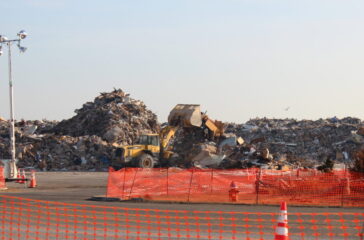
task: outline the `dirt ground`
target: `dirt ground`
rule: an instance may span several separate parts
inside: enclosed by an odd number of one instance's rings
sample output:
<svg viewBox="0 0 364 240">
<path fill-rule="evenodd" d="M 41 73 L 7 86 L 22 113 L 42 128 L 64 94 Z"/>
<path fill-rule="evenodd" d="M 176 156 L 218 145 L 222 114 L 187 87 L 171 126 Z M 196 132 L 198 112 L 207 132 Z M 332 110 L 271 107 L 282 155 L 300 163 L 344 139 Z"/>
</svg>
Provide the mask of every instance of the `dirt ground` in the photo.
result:
<svg viewBox="0 0 364 240">
<path fill-rule="evenodd" d="M 71 203 L 98 205 L 127 207 L 136 208 L 164 209 L 177 210 L 196 210 L 207 211 L 211 210 L 222 211 L 236 211 L 259 212 L 276 212 L 280 209 L 276 206 L 237 205 L 221 204 L 179 204 L 163 203 L 141 202 L 113 202 L 91 201 L 90 198 L 97 195 L 106 195 L 107 175 L 109 174 L 106 172 L 36 172 L 37 188 L 26 188 L 24 184 L 9 182 L 7 184 L 8 190 L 2 191 L 1 194 L 33 199 Z M 353 212 L 362 211 L 362 208 L 338 208 L 332 207 L 328 208 L 322 207 L 289 207 L 289 212 Z"/>
</svg>

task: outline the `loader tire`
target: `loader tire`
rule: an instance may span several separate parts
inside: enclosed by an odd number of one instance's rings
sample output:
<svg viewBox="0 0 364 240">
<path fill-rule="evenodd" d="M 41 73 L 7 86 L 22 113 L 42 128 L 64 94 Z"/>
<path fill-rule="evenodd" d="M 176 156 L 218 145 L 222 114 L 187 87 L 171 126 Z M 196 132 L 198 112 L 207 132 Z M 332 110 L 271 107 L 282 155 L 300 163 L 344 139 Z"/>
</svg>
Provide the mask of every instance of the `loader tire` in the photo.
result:
<svg viewBox="0 0 364 240">
<path fill-rule="evenodd" d="M 142 154 L 139 159 L 138 164 L 140 168 L 153 168 L 155 163 L 155 162 L 152 156 L 148 154 Z"/>
</svg>

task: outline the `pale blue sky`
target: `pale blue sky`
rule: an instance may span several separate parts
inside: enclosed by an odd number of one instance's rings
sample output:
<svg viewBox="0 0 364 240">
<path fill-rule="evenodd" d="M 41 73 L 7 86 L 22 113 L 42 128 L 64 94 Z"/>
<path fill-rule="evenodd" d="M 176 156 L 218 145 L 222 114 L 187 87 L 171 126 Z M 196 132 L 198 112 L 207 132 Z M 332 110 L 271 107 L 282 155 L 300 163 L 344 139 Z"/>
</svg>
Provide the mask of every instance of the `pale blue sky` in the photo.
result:
<svg viewBox="0 0 364 240">
<path fill-rule="evenodd" d="M 120 88 L 130 93 L 132 97 L 143 100 L 149 108 L 158 114 L 160 121 L 165 121 L 170 110 L 176 103 L 200 103 L 212 118 L 225 121 L 244 122 L 250 118 L 265 117 L 311 119 L 352 116 L 364 118 L 364 1 L 338 0 L 180 0 L 87 0 L 0 0 L 0 33 L 12 37 L 21 29 L 26 29 L 30 36 L 22 43 L 30 49 L 24 54 L 19 54 L 17 48 L 13 47 L 16 119 L 61 119 L 73 116 L 73 111 L 87 101 L 91 101 L 100 92 Z M 9 118 L 6 53 L 0 59 L 0 116 Z"/>
</svg>

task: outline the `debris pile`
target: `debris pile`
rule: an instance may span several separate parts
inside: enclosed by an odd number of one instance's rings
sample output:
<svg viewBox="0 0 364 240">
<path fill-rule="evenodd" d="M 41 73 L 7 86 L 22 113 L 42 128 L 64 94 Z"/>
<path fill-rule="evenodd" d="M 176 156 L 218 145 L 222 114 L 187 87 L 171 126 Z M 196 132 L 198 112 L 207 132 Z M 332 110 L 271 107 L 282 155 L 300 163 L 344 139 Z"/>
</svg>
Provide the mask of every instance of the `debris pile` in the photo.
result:
<svg viewBox="0 0 364 240">
<path fill-rule="evenodd" d="M 253 119 L 244 124 L 236 124 L 232 123 L 228 124 L 225 131 L 228 133 L 233 133 L 241 137 L 252 145 L 257 149 L 269 149 L 276 160 L 280 159 L 295 165 L 297 167 L 312 167 L 316 165 L 324 163 L 328 158 L 337 162 L 349 162 L 354 158 L 354 154 L 360 145 L 364 143 L 364 138 L 360 134 L 362 130 L 360 130 L 364 123 L 360 119 L 347 117 L 342 119 L 333 118 L 329 119 L 320 119 L 315 121 L 305 120 L 298 121 L 294 119 L 277 119 L 259 118 Z"/>
<path fill-rule="evenodd" d="M 96 135 L 109 143 L 130 144 L 142 133 L 152 133 L 158 132 L 159 126 L 156 115 L 146 108 L 145 104 L 141 101 L 130 98 L 128 94 L 124 93 L 121 89 L 116 89 L 109 93 L 101 93 L 101 95 L 95 98 L 94 102 L 86 102 L 81 109 L 75 110 L 76 115 L 70 119 L 64 120 L 54 127 L 51 132 L 53 132 L 57 135 L 67 135 L 75 137 Z"/>
<path fill-rule="evenodd" d="M 364 147 L 355 153 L 355 157 L 354 170 L 355 170 L 359 172 L 364 172 Z"/>
<path fill-rule="evenodd" d="M 270 153 L 268 148 L 259 148 L 255 145 L 246 143 L 241 137 L 238 137 L 233 134 L 224 134 L 221 138 L 214 141 L 211 141 L 205 138 L 198 141 L 193 138 L 183 138 L 175 142 L 179 143 L 174 146 L 174 152 L 176 152 L 178 157 L 173 160 L 170 165 L 182 167 L 189 167 L 193 166 L 199 168 L 220 168 L 225 169 L 258 167 L 274 169 L 282 169 L 282 167 L 289 164 L 284 158 L 274 159 L 274 156 Z M 186 146 L 181 149 L 180 146 Z"/>
<path fill-rule="evenodd" d="M 307 120 L 258 118 L 250 120 L 244 124 L 225 123 L 225 133 L 221 138 L 211 142 L 202 132 L 192 129 L 183 131 L 177 135 L 174 144 L 174 150 L 180 158 L 177 165 L 187 167 L 192 166 L 206 168 L 210 167 L 223 168 L 242 168 L 257 167 L 273 169 L 296 168 L 302 167 L 313 168 L 323 171 L 331 171 L 336 163 L 345 163 L 354 168 L 364 169 L 364 153 L 357 150 L 364 144 L 364 122 L 356 118 L 347 118 L 339 119 L 335 117 L 330 119 L 320 119 L 315 121 Z M 175 159 L 172 164 L 176 164 Z"/>
<path fill-rule="evenodd" d="M 244 124 L 226 123 L 225 129 L 217 134 L 211 134 L 211 126 L 216 125 L 222 126 L 222 122 L 210 120 L 206 115 L 202 120 L 202 126 L 180 127 L 168 146 L 173 153 L 172 157 L 161 165 L 186 168 L 192 167 L 205 168 L 242 168 L 257 167 L 273 169 L 278 169 L 304 167 L 316 167 L 323 171 L 329 171 L 334 167 L 334 163 L 350 163 L 355 170 L 364 171 L 364 149 L 364 131 L 364 122 L 356 118 L 342 118 L 321 119 L 314 121 L 307 120 L 258 118 L 250 120 Z M 102 93 L 92 102 L 85 103 L 82 108 L 75 111 L 76 115 L 70 119 L 59 122 L 55 121 L 21 121 L 16 123 L 16 156 L 19 160 L 18 167 L 35 167 L 46 170 L 94 170 L 106 168 L 115 158 L 118 146 L 133 144 L 141 134 L 154 133 L 159 133 L 160 127 L 156 115 L 147 108 L 142 101 L 133 99 L 120 89 L 107 93 Z M 9 122 L 0 117 L 0 159 L 10 159 L 9 146 L 10 142 L 9 131 Z M 209 123 L 210 128 L 206 127 Z"/>
<path fill-rule="evenodd" d="M 354 170 L 355 170 L 359 172 L 364 172 L 364 143 L 359 150 L 355 152 L 354 157 L 355 162 L 354 163 Z M 359 135 L 363 140 L 364 136 L 364 126 L 357 131 L 357 135 Z"/>
<path fill-rule="evenodd" d="M 146 108 L 143 102 L 131 98 L 120 89 L 115 90 L 109 93 L 101 93 L 94 101 L 84 104 L 82 108 L 75 111 L 76 115 L 70 119 L 59 122 L 55 121 L 23 121 L 17 122 L 15 126 L 16 138 L 16 158 L 19 160 L 18 167 L 34 167 L 45 170 L 94 170 L 106 168 L 114 154 L 116 144 L 131 144 L 141 133 L 157 132 L 159 128 L 156 115 Z M 10 159 L 11 157 L 9 150 L 10 141 L 9 130 L 9 122 L 0 118 L 0 159 Z"/>
<path fill-rule="evenodd" d="M 31 166 L 32 164 L 36 164 L 38 168 L 45 170 L 83 170 L 100 169 L 108 165 L 112 154 L 113 149 L 111 145 L 107 143 L 97 136 L 89 136 L 79 137 L 61 136 L 49 135 L 41 138 L 37 141 L 34 141 L 30 144 L 28 144 L 23 148 L 18 149 L 18 159 L 23 160 L 18 162 L 19 167 Z"/>
</svg>

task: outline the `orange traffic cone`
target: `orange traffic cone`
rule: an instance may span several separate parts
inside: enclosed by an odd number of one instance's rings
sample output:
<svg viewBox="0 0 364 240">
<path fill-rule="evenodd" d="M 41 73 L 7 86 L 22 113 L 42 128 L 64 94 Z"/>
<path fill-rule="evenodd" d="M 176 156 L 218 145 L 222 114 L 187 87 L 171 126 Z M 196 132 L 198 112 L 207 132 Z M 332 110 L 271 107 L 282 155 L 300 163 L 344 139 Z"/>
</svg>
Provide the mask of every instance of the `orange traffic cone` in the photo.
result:
<svg viewBox="0 0 364 240">
<path fill-rule="evenodd" d="M 4 171 L 4 167 L 0 166 L 0 190 L 6 190 L 7 188 L 5 182 Z"/>
<path fill-rule="evenodd" d="M 21 181 L 20 179 L 19 183 L 23 183 L 24 184 L 26 182 L 25 177 L 26 179 L 25 172 L 26 171 L 22 170 Z"/>
<path fill-rule="evenodd" d="M 287 210 L 287 206 L 286 202 L 282 202 L 280 208 L 280 213 L 278 216 L 277 222 L 278 222 L 275 232 L 275 236 L 274 240 L 289 240 L 288 235 L 288 225 Z"/>
<path fill-rule="evenodd" d="M 21 182 L 20 178 L 21 180 L 20 171 L 19 169 L 17 172 L 17 176 L 16 179 L 17 177 L 16 183 L 21 183 Z"/>
<path fill-rule="evenodd" d="M 232 202 L 237 202 L 238 200 L 238 195 L 239 191 L 237 186 L 236 185 L 234 181 L 232 181 L 230 185 L 229 196 L 229 200 Z"/>
<path fill-rule="evenodd" d="M 31 188 L 35 188 L 37 184 L 36 183 L 35 172 L 33 171 L 32 170 L 30 183 L 28 187 Z"/>
</svg>

